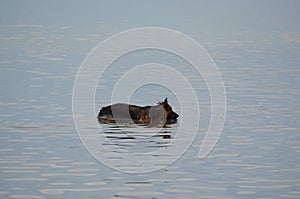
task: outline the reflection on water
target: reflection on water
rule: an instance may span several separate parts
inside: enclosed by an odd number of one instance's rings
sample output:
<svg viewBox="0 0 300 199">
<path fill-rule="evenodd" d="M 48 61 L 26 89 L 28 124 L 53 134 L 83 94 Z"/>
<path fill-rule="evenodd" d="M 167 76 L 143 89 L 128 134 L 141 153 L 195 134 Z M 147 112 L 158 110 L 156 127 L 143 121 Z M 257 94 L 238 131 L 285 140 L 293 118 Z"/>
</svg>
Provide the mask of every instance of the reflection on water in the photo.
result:
<svg viewBox="0 0 300 199">
<path fill-rule="evenodd" d="M 125 124 L 121 125 L 109 124 L 106 125 L 102 124 L 101 126 L 104 134 L 111 144 L 115 145 L 121 149 L 126 151 L 131 152 L 145 153 L 153 151 L 153 148 L 168 147 L 171 141 L 176 133 L 176 129 L 171 127 L 165 128 L 151 128 L 144 125 L 138 125 L 138 127 L 135 125 Z"/>
</svg>

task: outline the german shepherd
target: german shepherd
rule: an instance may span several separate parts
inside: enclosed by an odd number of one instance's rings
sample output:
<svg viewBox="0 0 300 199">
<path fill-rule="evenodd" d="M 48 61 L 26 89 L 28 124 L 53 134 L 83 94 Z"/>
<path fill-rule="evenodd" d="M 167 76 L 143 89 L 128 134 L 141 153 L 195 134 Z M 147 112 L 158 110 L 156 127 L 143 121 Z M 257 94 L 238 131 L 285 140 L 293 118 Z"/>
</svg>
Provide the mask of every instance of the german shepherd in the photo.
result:
<svg viewBox="0 0 300 199">
<path fill-rule="evenodd" d="M 138 124 L 145 124 L 151 126 L 156 126 L 161 125 L 165 126 L 167 124 L 171 124 L 176 122 L 179 115 L 173 111 L 171 106 L 168 103 L 167 97 L 163 102 L 159 102 L 156 106 L 147 106 L 143 107 L 139 106 L 120 103 L 115 104 L 107 106 L 102 108 L 99 113 L 97 118 L 100 123 L 120 122 L 131 121 Z"/>
</svg>

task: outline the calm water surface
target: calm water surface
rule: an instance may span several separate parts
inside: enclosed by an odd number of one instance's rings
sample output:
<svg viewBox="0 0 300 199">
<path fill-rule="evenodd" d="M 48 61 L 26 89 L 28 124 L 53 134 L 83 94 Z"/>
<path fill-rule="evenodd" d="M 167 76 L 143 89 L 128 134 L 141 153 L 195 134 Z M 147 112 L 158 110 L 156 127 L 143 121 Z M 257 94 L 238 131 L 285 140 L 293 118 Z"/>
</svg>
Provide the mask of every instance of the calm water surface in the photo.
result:
<svg viewBox="0 0 300 199">
<path fill-rule="evenodd" d="M 196 32 L 193 36 L 201 40 L 216 62 L 222 74 L 227 94 L 227 115 L 223 133 L 213 151 L 204 159 L 198 159 L 198 152 L 208 126 L 210 115 L 210 103 L 208 91 L 201 77 L 197 76 L 187 63 L 173 55 L 163 52 L 149 50 L 130 54 L 116 61 L 106 72 L 105 78 L 101 79 L 96 94 L 95 113 L 103 106 L 110 103 L 109 92 L 119 77 L 132 66 L 155 61 L 173 66 L 187 77 L 197 92 L 201 114 L 200 126 L 195 139 L 191 146 L 179 160 L 155 172 L 136 174 L 123 173 L 105 166 L 90 155 L 82 144 L 74 126 L 71 107 L 72 101 L 72 88 L 78 68 L 87 53 L 111 32 L 101 35 L 77 32 L 69 27 L 17 26 L 10 26 L 1 30 L 0 64 L 1 68 L 0 135 L 0 198 L 299 198 L 300 192 L 300 127 L 299 123 L 300 111 L 299 43 L 280 39 L 280 35 L 271 37 L 266 34 L 242 34 L 215 39 L 207 35 L 199 36 Z M 131 152 L 148 152 L 169 146 L 176 133 L 178 122 L 159 133 L 145 131 L 135 132 L 130 125 L 120 128 L 113 125 L 101 125 L 102 130 L 95 128 L 96 137 L 103 131 L 108 139 L 108 143 L 98 143 L 114 145 Z M 180 104 L 175 95 L 166 88 L 155 85 L 148 85 L 137 90 L 130 99 L 132 103 L 140 105 L 152 105 L 168 97 L 173 109 L 180 114 Z M 112 154 L 112 158 L 123 158 L 119 151 L 106 151 Z M 133 169 L 138 167 L 138 163 L 133 162 L 127 167 Z M 190 104 L 191 109 L 195 106 Z"/>
</svg>

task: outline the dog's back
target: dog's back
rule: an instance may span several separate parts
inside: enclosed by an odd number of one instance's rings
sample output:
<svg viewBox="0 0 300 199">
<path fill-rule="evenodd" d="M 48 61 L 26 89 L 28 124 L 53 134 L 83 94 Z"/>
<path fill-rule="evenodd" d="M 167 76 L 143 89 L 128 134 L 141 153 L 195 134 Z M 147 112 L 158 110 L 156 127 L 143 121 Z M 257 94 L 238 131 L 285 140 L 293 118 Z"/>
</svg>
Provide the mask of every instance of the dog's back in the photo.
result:
<svg viewBox="0 0 300 199">
<path fill-rule="evenodd" d="M 110 121 L 108 122 L 122 121 L 126 120 L 127 121 L 132 121 L 136 123 L 153 124 L 151 125 L 162 124 L 171 123 L 177 120 L 178 114 L 173 111 L 171 106 L 168 104 L 167 97 L 164 102 L 161 102 L 154 106 L 147 106 L 143 107 L 139 106 L 126 104 L 122 103 L 115 104 L 104 107 L 99 111 L 98 118 L 99 122 L 105 122 Z"/>
</svg>

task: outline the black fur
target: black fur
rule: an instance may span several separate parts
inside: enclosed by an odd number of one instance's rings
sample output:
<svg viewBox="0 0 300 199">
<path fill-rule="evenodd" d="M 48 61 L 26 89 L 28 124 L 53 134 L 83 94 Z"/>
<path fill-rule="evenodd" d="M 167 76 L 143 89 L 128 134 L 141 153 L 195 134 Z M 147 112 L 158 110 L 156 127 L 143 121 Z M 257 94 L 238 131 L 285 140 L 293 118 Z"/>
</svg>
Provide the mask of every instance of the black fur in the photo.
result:
<svg viewBox="0 0 300 199">
<path fill-rule="evenodd" d="M 168 103 L 167 97 L 164 102 L 160 102 L 154 106 L 146 106 L 142 107 L 140 106 L 132 105 L 121 103 L 110 105 L 102 108 L 99 113 L 97 119 L 98 117 L 99 122 L 115 122 L 116 120 L 121 121 L 127 120 L 128 121 L 132 121 L 136 123 L 153 124 L 151 125 L 163 124 L 168 124 L 176 122 L 179 115 L 173 111 L 171 106 Z"/>
</svg>

